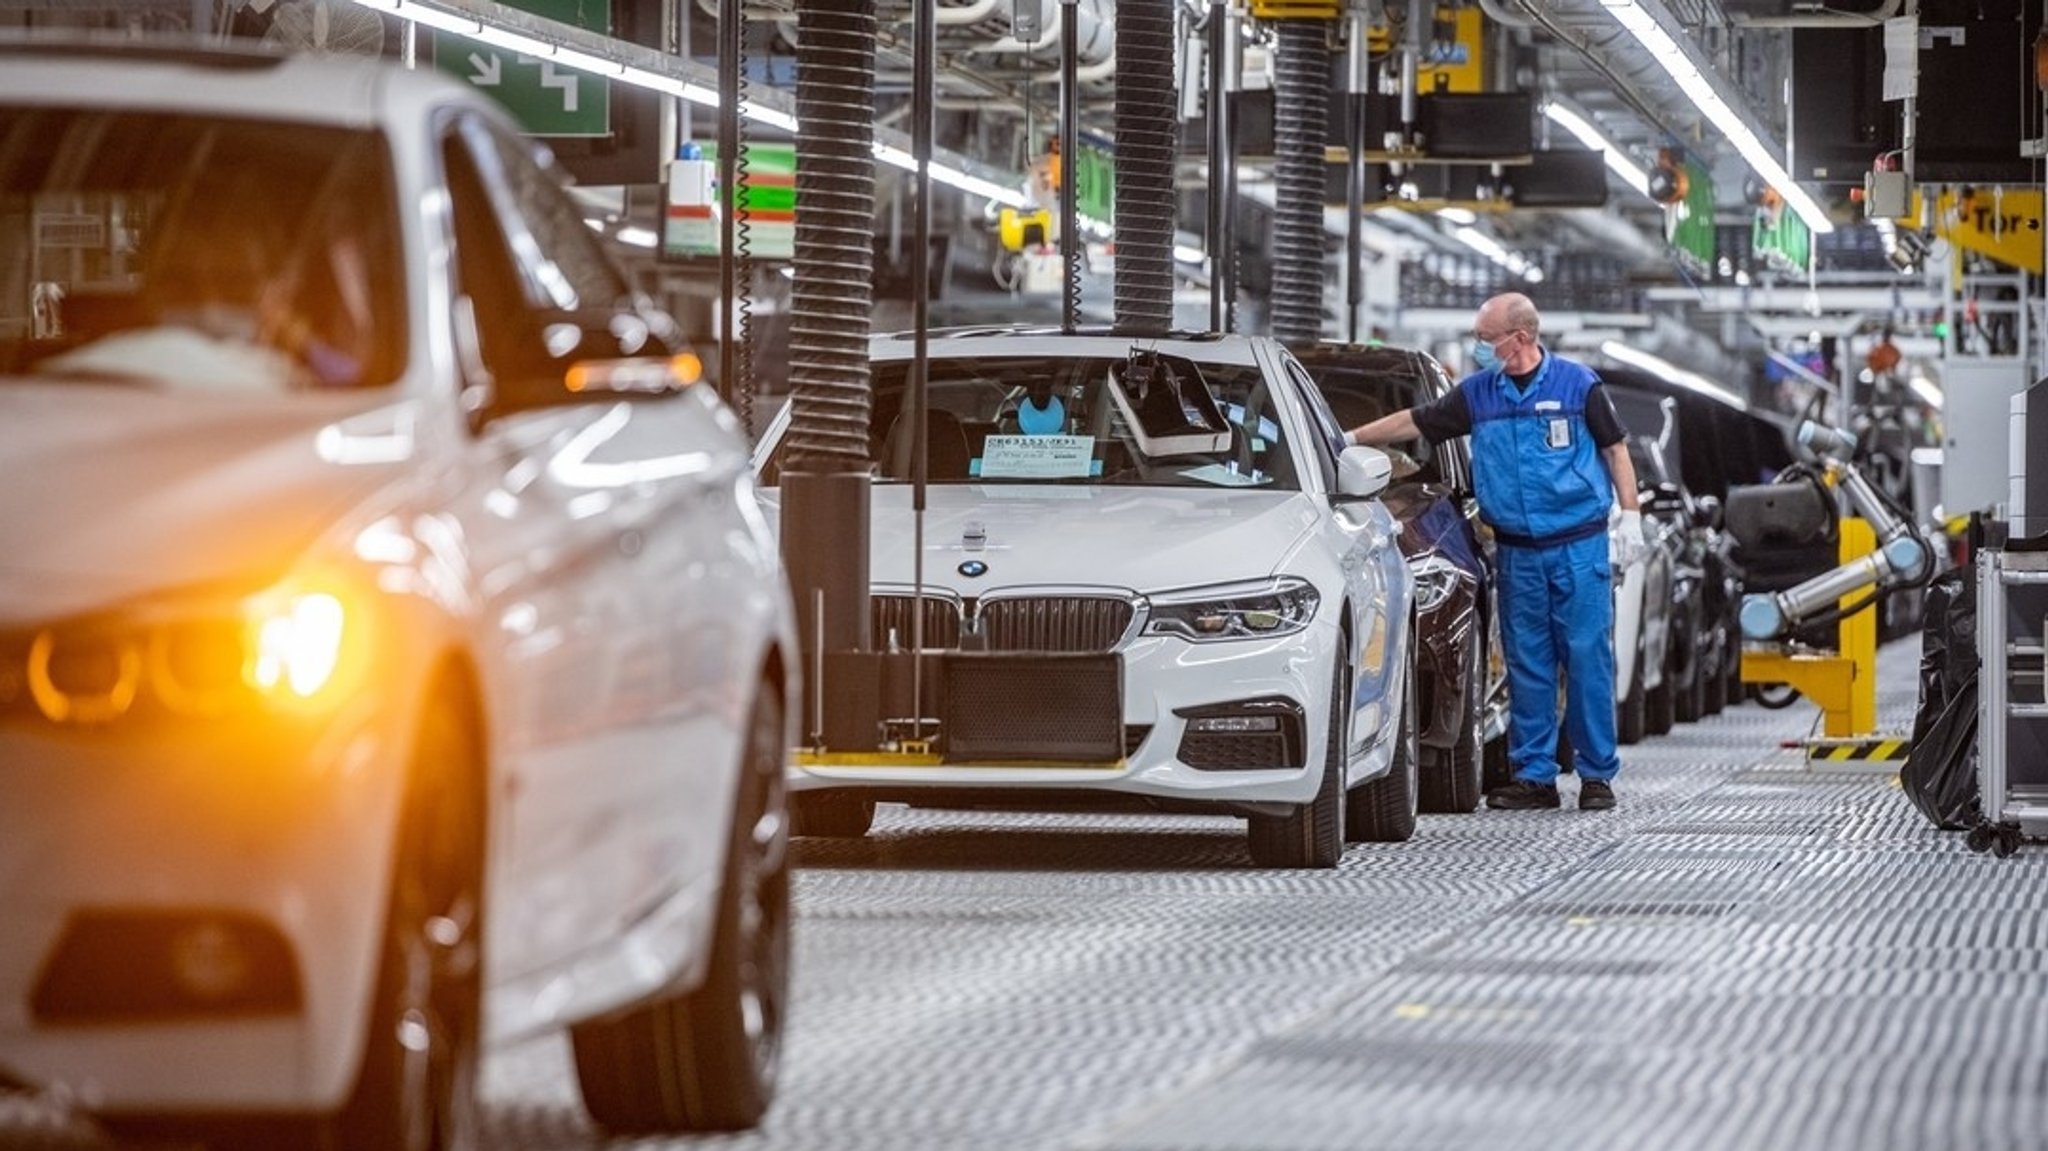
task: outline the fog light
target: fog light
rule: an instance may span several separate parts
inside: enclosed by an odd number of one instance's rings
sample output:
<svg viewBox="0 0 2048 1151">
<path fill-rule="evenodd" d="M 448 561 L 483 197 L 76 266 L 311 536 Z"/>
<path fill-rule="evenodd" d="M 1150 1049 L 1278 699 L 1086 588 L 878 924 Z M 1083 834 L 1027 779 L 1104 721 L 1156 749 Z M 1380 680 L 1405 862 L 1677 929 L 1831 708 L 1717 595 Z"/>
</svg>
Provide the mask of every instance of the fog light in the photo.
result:
<svg viewBox="0 0 2048 1151">
<path fill-rule="evenodd" d="M 80 911 L 71 917 L 44 964 L 29 999 L 30 1018 L 42 1025 L 73 1025 L 285 1014 L 299 1011 L 303 1002 L 300 976 L 290 945 L 276 926 L 257 916 L 229 910 Z"/>
<path fill-rule="evenodd" d="M 252 958 L 237 934 L 218 921 L 204 920 L 176 932 L 168 942 L 169 967 L 178 985 L 197 1000 L 220 1001 L 234 995 L 246 985 L 253 967 Z"/>
<path fill-rule="evenodd" d="M 1190 731 L 1201 733 L 1224 733 L 1277 732 L 1280 726 L 1278 716 L 1217 716 L 1190 719 L 1189 726 Z"/>
</svg>

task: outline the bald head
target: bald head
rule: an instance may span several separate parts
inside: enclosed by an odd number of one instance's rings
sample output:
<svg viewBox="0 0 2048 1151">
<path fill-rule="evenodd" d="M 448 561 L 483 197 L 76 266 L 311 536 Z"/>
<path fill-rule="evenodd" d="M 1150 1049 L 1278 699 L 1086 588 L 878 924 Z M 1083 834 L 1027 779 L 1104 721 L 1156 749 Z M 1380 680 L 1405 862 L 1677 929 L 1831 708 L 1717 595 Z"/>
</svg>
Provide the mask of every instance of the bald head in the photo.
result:
<svg viewBox="0 0 2048 1151">
<path fill-rule="evenodd" d="M 1542 355 L 1538 334 L 1540 321 L 1536 307 L 1528 297 L 1519 293 L 1505 293 L 1487 299 L 1475 316 L 1474 336 L 1492 344 L 1504 369 L 1512 375 L 1520 376 L 1532 371 L 1541 363 Z"/>
<path fill-rule="evenodd" d="M 1511 292 L 1493 296 L 1482 305 L 1478 318 L 1481 326 L 1488 331 L 1523 331 L 1534 337 L 1540 332 L 1540 317 L 1536 306 L 1526 295 Z"/>
</svg>

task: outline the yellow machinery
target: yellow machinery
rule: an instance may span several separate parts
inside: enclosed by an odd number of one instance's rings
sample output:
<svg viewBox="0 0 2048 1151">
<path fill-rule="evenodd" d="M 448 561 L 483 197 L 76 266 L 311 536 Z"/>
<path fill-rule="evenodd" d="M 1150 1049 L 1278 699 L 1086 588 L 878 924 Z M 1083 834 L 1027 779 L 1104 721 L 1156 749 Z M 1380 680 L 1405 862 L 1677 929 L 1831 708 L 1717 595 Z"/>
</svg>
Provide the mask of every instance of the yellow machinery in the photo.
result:
<svg viewBox="0 0 2048 1151">
<path fill-rule="evenodd" d="M 1741 677 L 1744 683 L 1788 683 L 1821 707 L 1824 719 L 1823 730 L 1827 737 L 1850 738 L 1876 730 L 1875 700 L 1877 628 L 1875 611 L 1860 611 L 1839 622 L 1837 649 L 1831 653 L 1789 651 L 1782 648 L 1745 647 L 1741 662 Z M 1870 524 L 1861 518 L 1845 518 L 1840 525 L 1840 562 L 1846 566 L 1874 553 L 1876 536 Z M 1860 592 L 1850 592 L 1836 602 L 1847 609 Z"/>
<path fill-rule="evenodd" d="M 1808 762 L 1836 766 L 1891 766 L 1904 758 L 1908 741 L 1876 732 L 1876 673 L 1877 617 L 1873 601 L 1886 592 L 1923 582 L 1933 569 L 1933 545 L 1889 506 L 1850 461 L 1856 441 L 1850 433 L 1807 421 L 1798 428 L 1798 439 L 1821 460 L 1825 485 L 1844 494 L 1857 516 L 1840 520 L 1839 566 L 1783 591 L 1745 595 L 1740 617 L 1745 642 L 1740 671 L 1744 683 L 1789 683 L 1822 708 L 1825 738 L 1807 742 Z M 1797 651 L 1777 644 L 1804 623 L 1820 623 L 1838 616 L 1835 652 Z"/>
</svg>

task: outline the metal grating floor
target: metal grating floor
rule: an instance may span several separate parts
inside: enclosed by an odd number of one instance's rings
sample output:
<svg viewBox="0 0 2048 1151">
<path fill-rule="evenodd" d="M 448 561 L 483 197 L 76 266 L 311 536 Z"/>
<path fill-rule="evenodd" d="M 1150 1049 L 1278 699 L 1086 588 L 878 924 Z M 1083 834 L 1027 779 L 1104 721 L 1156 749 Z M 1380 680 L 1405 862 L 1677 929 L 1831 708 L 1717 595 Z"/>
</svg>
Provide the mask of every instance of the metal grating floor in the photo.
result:
<svg viewBox="0 0 2048 1151">
<path fill-rule="evenodd" d="M 1775 713 L 1747 705 L 1625 750 L 1617 811 L 1589 814 L 1566 810 L 1425 817 L 1410 844 L 1357 846 L 1333 874 L 1252 871 L 1239 822 L 1219 819 L 1040 816 L 887 808 L 867 841 L 800 845 L 797 989 L 781 1098 L 764 1129 L 742 1137 L 610 1144 L 582 1118 L 563 1039 L 541 1040 L 493 1058 L 485 1073 L 491 1148 L 947 1149 L 1274 1149 L 1786 1151 L 2042 1148 L 2048 1141 L 2048 854 L 2032 844 L 2007 861 L 1974 855 L 1921 820 L 1887 776 L 1811 773 L 1779 741 L 1809 735 L 1817 711 L 1806 703 Z M 89 1132 L 27 1099 L 0 1095 L 0 1146 L 94 1148 Z M 1881 657 L 1881 726 L 1910 727 L 1919 646 L 1892 644 Z"/>
</svg>

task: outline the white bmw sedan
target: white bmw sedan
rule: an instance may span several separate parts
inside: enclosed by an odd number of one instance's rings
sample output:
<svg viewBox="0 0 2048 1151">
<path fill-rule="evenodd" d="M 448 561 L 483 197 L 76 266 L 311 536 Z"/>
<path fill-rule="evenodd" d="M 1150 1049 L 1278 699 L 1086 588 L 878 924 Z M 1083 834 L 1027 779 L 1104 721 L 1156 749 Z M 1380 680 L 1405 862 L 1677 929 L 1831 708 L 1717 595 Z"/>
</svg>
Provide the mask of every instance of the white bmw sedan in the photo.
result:
<svg viewBox="0 0 2048 1151">
<path fill-rule="evenodd" d="M 370 61 L 278 57 L 197 45 L 0 43 L 0 286 L 0 376 L 0 1080 L 71 1100 L 112 1127 L 271 1148 L 305 1145 L 386 1151 L 473 1146 L 477 1052 L 486 1042 L 568 1027 L 589 1111 L 614 1130 L 733 1128 L 755 1123 L 773 1091 L 787 978 L 784 766 L 793 651 L 785 582 L 734 417 L 700 385 L 670 322 L 644 304 L 583 222 L 549 158 L 465 87 Z"/>
<path fill-rule="evenodd" d="M 976 717 L 963 709 L 920 758 L 814 745 L 792 765 L 791 798 L 797 834 L 864 835 L 876 801 L 1059 806 L 1090 803 L 1247 816 L 1252 858 L 1263 867 L 1334 867 L 1347 841 L 1407 839 L 1415 823 L 1415 724 L 1410 686 L 1413 586 L 1392 517 L 1375 497 L 1391 473 L 1388 457 L 1373 448 L 1350 448 L 1306 372 L 1278 342 L 1241 336 L 1156 339 L 1002 331 L 931 336 L 928 357 L 928 498 L 920 566 L 911 476 L 915 436 L 906 401 L 913 341 L 889 336 L 872 339 L 872 647 L 998 653 L 1108 653 L 1098 688 L 1009 692 Z M 785 408 L 755 448 L 767 502 L 775 503 L 792 414 Z M 1076 754 L 1073 731 L 1085 725 L 1119 734 L 1110 748 Z"/>
</svg>

